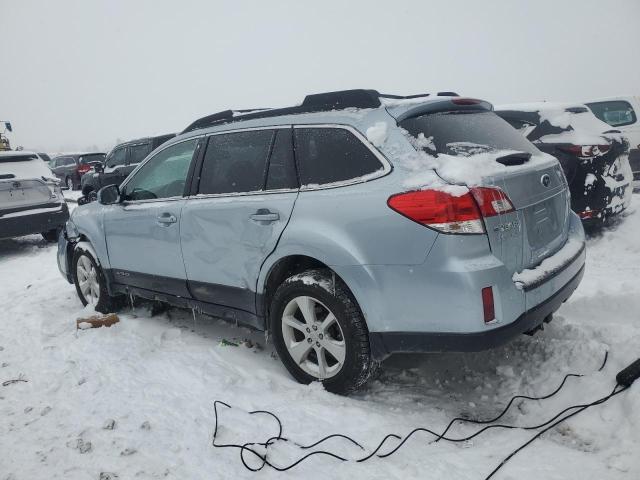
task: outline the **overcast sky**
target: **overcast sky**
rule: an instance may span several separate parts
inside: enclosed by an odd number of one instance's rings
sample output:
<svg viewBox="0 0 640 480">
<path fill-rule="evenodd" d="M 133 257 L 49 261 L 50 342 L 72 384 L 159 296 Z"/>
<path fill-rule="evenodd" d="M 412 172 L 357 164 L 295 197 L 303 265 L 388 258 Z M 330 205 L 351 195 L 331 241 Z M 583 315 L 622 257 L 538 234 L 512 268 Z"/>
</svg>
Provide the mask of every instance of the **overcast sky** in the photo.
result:
<svg viewBox="0 0 640 480">
<path fill-rule="evenodd" d="M 47 151 L 77 150 L 93 146 L 107 150 L 118 140 L 181 130 L 195 118 L 223 109 L 281 106 L 299 103 L 306 93 L 351 88 L 373 88 L 386 93 L 409 94 L 450 90 L 498 103 L 544 100 L 580 101 L 603 96 L 640 93 L 640 0 L 430 1 L 284 1 L 92 0 L 0 0 L 0 119 L 13 122 L 12 144 Z"/>
</svg>

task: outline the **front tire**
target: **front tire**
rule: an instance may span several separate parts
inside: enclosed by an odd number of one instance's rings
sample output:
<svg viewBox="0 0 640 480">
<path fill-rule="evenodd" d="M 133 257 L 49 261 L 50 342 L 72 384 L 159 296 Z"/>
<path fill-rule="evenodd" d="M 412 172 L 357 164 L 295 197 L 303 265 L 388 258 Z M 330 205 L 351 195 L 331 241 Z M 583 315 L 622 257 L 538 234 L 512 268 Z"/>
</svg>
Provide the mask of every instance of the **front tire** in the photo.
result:
<svg viewBox="0 0 640 480">
<path fill-rule="evenodd" d="M 347 394 L 363 386 L 374 373 L 378 365 L 371 357 L 368 333 L 365 320 L 355 300 L 346 285 L 327 269 L 307 271 L 289 278 L 275 291 L 270 310 L 270 326 L 277 352 L 288 371 L 300 383 L 308 384 L 313 381 L 322 381 L 327 390 L 340 394 Z"/>
<path fill-rule="evenodd" d="M 77 294 L 84 306 L 91 305 L 100 313 L 110 313 L 117 307 L 117 298 L 109 296 L 105 277 L 101 269 L 91 253 L 81 248 L 76 248 L 72 260 L 72 275 Z"/>
</svg>

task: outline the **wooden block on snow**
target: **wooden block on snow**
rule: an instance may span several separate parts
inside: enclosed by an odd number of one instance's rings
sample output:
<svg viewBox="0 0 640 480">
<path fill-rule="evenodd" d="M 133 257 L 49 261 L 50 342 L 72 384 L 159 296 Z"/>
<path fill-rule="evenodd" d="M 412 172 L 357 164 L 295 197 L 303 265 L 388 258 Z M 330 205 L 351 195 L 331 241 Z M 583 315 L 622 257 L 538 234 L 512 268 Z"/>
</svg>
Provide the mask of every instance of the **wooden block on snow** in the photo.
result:
<svg viewBox="0 0 640 480">
<path fill-rule="evenodd" d="M 99 314 L 84 318 L 78 318 L 76 321 L 77 325 L 77 329 L 98 328 L 104 326 L 109 327 L 114 324 L 119 322 L 119 317 L 113 313 L 107 314 Z"/>
</svg>

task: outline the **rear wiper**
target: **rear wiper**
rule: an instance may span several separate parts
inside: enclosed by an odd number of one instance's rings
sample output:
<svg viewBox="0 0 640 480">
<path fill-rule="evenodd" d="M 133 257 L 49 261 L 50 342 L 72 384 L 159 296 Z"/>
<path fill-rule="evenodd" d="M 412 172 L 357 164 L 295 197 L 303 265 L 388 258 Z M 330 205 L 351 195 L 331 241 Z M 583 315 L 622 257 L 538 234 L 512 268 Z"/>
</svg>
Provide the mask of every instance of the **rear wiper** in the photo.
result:
<svg viewBox="0 0 640 480">
<path fill-rule="evenodd" d="M 496 160 L 497 162 L 507 166 L 521 165 L 527 162 L 531 158 L 532 154 L 524 152 L 518 152 L 499 157 Z"/>
</svg>

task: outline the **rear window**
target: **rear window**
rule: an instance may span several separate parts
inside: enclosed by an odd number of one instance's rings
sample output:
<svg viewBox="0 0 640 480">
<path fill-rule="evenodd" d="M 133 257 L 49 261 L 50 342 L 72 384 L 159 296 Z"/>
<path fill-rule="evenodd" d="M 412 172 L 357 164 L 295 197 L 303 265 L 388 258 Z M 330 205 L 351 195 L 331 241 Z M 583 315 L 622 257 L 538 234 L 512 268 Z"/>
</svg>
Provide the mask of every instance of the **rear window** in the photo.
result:
<svg viewBox="0 0 640 480">
<path fill-rule="evenodd" d="M 535 147 L 507 122 L 492 112 L 465 112 L 458 111 L 429 114 L 403 120 L 399 125 L 410 133 L 416 140 L 414 145 L 428 152 L 465 156 L 500 150 L 512 150 L 534 154 L 538 152 Z"/>
<path fill-rule="evenodd" d="M 344 128 L 324 128 L 304 127 L 295 129 L 295 149 L 299 167 L 300 185 L 320 185 L 353 180 L 384 169 L 382 164 L 369 148 L 352 133 Z"/>
<path fill-rule="evenodd" d="M 625 101 L 607 101 L 605 102 L 598 102 L 586 104 L 597 118 L 614 127 L 624 126 L 634 124 L 637 120 L 636 114 L 631 104 Z"/>
<path fill-rule="evenodd" d="M 0 163 L 21 162 L 34 160 L 38 159 L 37 155 L 23 154 L 21 155 L 0 155 Z"/>
<path fill-rule="evenodd" d="M 87 154 L 89 155 L 84 155 L 80 157 L 79 162 L 81 164 L 88 164 L 97 162 L 101 162 L 105 159 L 105 154 Z"/>
</svg>

